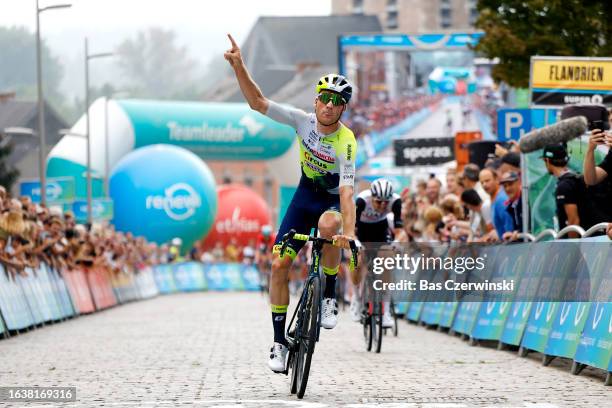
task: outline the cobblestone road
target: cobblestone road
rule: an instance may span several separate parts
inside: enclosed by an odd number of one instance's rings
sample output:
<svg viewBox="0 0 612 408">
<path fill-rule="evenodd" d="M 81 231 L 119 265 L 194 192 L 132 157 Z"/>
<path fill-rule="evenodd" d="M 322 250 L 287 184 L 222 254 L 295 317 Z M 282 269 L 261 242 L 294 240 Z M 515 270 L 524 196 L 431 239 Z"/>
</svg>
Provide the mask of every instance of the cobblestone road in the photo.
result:
<svg viewBox="0 0 612 408">
<path fill-rule="evenodd" d="M 603 386 L 603 374 L 588 368 L 579 376 L 570 375 L 568 362 L 554 361 L 550 367 L 542 367 L 539 354 L 520 359 L 515 352 L 498 351 L 491 347 L 471 347 L 457 337 L 401 322 L 398 337 L 385 336 L 381 354 L 366 353 L 363 346 L 360 327 L 343 312 L 337 329 L 323 332 L 313 359 L 313 367 L 305 399 L 299 402 L 289 394 L 287 377 L 271 373 L 265 366 L 272 334 L 267 301 L 257 293 L 194 293 L 163 296 L 150 300 L 126 305 L 29 332 L 0 342 L 0 386 L 77 386 L 78 401 L 70 406 L 161 406 L 252 407 L 429 407 L 606 407 L 612 406 L 612 388 Z"/>
</svg>

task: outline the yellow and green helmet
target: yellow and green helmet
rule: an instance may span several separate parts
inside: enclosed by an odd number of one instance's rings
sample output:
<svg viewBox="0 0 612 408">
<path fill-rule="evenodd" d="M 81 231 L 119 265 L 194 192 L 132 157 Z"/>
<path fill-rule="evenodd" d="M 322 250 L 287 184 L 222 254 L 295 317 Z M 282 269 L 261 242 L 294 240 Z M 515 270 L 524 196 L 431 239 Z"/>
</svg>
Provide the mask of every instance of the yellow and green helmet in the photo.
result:
<svg viewBox="0 0 612 408">
<path fill-rule="evenodd" d="M 316 89 L 317 94 L 321 93 L 321 91 L 326 90 L 340 94 L 344 100 L 347 105 L 350 100 L 352 95 L 352 86 L 345 76 L 337 74 L 328 74 L 320 78 L 318 83 Z"/>
</svg>

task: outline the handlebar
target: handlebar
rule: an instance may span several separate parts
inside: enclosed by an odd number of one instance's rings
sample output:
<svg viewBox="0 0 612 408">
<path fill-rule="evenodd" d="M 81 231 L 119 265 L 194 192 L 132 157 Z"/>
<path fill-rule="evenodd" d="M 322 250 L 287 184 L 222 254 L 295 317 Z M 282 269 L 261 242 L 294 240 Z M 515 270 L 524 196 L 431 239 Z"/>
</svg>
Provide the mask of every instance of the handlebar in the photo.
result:
<svg viewBox="0 0 612 408">
<path fill-rule="evenodd" d="M 289 242 L 292 239 L 305 242 L 310 241 L 316 244 L 328 244 L 336 246 L 336 241 L 324 238 L 316 237 L 304 234 L 299 234 L 293 229 L 286 233 L 283 237 L 281 242 L 282 244 L 280 252 L 280 256 L 283 256 Z M 358 264 L 358 248 L 355 240 L 349 240 L 349 244 L 351 252 L 351 258 L 349 262 L 349 267 L 351 271 L 354 271 Z"/>
</svg>

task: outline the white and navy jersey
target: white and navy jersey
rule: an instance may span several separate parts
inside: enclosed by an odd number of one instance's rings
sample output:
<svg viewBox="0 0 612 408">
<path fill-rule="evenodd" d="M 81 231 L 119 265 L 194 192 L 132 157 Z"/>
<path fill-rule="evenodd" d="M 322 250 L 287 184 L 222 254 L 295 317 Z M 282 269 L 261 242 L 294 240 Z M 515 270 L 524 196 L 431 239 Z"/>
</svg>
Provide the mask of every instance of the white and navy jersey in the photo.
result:
<svg viewBox="0 0 612 408">
<path fill-rule="evenodd" d="M 382 222 L 382 221 L 387 222 L 387 215 L 392 212 L 394 220 L 393 223 L 394 228 L 402 228 L 401 211 L 402 204 L 400 195 L 394 193 L 385 208 L 381 212 L 377 212 L 372 205 L 372 195 L 370 189 L 360 192 L 356 199 L 356 217 L 358 223 L 372 224 Z"/>
</svg>

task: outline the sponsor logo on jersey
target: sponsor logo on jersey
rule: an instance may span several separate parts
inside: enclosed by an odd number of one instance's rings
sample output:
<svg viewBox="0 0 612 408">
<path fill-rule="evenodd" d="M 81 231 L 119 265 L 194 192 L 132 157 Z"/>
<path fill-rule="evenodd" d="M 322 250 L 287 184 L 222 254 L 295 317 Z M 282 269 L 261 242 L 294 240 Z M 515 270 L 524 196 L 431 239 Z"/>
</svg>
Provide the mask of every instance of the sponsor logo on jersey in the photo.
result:
<svg viewBox="0 0 612 408">
<path fill-rule="evenodd" d="M 349 162 L 352 158 L 352 144 L 349 143 L 347 146 L 347 159 Z"/>
<path fill-rule="evenodd" d="M 306 151 L 304 153 L 304 158 L 309 162 L 321 168 L 326 170 L 328 165 L 316 159 L 310 152 Z"/>
</svg>

